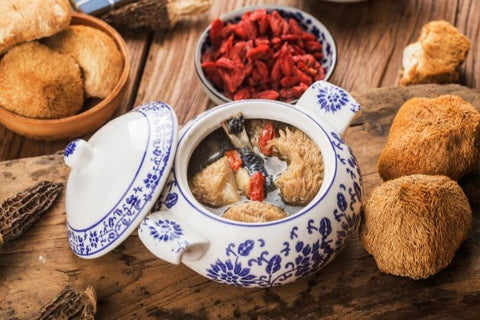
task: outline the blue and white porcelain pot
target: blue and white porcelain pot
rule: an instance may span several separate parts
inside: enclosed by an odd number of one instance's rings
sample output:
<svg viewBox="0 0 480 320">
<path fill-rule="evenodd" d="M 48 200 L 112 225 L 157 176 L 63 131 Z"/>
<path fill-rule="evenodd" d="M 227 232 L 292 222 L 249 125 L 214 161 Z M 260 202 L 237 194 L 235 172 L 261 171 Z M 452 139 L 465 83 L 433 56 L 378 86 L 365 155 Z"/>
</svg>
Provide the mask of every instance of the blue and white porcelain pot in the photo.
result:
<svg viewBox="0 0 480 320">
<path fill-rule="evenodd" d="M 193 119 L 180 130 L 177 141 L 177 125 L 174 113 L 166 104 L 159 102 L 149 103 L 109 123 L 87 142 L 74 140 L 65 150 L 66 163 L 73 167 L 67 186 L 67 215 L 70 246 L 76 254 L 85 258 L 93 258 L 106 253 L 123 241 L 137 226 L 140 239 L 155 256 L 174 264 L 183 263 L 201 275 L 218 282 L 245 287 L 268 287 L 288 283 L 317 271 L 331 261 L 358 227 L 363 193 L 362 180 L 357 160 L 341 137 L 361 106 L 344 90 L 323 80 L 313 84 L 295 105 L 269 100 L 246 100 L 224 104 L 207 111 Z M 189 188 L 187 173 L 188 163 L 195 148 L 209 134 L 220 127 L 220 122 L 240 112 L 248 119 L 259 118 L 280 121 L 301 129 L 319 146 L 324 161 L 324 183 L 311 203 L 296 213 L 277 221 L 253 224 L 227 220 L 210 211 L 196 200 Z M 158 197 L 160 210 L 146 216 Z"/>
</svg>

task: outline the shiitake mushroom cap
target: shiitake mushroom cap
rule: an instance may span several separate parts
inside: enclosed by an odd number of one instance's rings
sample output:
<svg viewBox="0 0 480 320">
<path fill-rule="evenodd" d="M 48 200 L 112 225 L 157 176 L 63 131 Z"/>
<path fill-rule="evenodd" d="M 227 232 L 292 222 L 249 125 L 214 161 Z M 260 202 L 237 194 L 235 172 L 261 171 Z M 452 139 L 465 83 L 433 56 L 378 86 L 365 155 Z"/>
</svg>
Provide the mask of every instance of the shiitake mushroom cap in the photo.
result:
<svg viewBox="0 0 480 320">
<path fill-rule="evenodd" d="M 445 176 L 432 176 L 419 174 L 401 177 L 384 183 L 380 186 L 374 189 L 364 208 L 364 214 L 360 231 L 360 238 L 364 247 L 374 258 L 379 269 L 384 272 L 414 279 L 426 278 L 435 274 L 447 266 L 451 261 L 457 249 L 466 237 L 472 221 L 472 212 L 467 198 L 457 183 Z"/>
<path fill-rule="evenodd" d="M 414 98 L 409 100 L 402 105 L 392 124 L 387 143 L 380 156 L 378 163 L 378 170 L 381 177 L 385 180 L 397 178 L 404 175 L 417 174 L 444 175 L 457 180 L 467 173 L 473 171 L 480 160 L 480 113 L 471 105 L 459 97 L 450 95 L 444 95 L 433 99 L 423 98 Z"/>
</svg>

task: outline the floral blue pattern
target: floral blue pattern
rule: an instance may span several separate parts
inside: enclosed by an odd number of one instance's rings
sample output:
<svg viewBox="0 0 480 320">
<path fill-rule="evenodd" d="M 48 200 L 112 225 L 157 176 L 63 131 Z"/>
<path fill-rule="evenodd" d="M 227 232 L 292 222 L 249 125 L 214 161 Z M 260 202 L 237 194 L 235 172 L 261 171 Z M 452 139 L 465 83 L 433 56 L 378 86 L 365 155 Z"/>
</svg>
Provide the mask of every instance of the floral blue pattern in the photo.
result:
<svg viewBox="0 0 480 320">
<path fill-rule="evenodd" d="M 178 239 L 183 235 L 183 231 L 181 227 L 176 223 L 167 219 L 163 220 L 159 220 L 155 221 L 153 225 L 149 225 L 150 234 L 155 239 L 161 242 L 162 241 L 166 242 L 171 241 Z M 144 218 L 147 219 L 149 218 Z"/>
<path fill-rule="evenodd" d="M 77 140 L 71 141 L 66 147 L 64 151 L 64 156 L 66 157 L 70 157 L 68 156 L 72 155 L 76 148 L 78 142 L 78 138 Z"/>
<path fill-rule="evenodd" d="M 207 269 L 207 276 L 216 281 L 233 285 L 246 287 L 251 286 L 269 287 L 279 285 L 291 277 L 300 278 L 316 271 L 330 260 L 336 251 L 331 246 L 332 240 L 328 236 L 333 232 L 329 218 L 322 218 L 317 223 L 311 218 L 304 230 L 309 234 L 318 234 L 318 240 L 310 245 L 298 239 L 298 226 L 293 227 L 290 233 L 290 240 L 283 243 L 283 249 L 279 252 L 273 254 L 265 249 L 265 239 L 254 240 L 249 239 L 239 244 L 230 243 L 226 249 L 227 259 L 223 260 L 219 259 Z M 252 274 L 252 266 L 261 266 L 262 274 Z"/>
<path fill-rule="evenodd" d="M 363 192 L 361 188 L 362 179 L 358 163 L 351 150 L 335 132 L 330 132 L 329 136 L 334 146 L 336 160 L 345 171 L 338 183 L 339 190 L 336 196 L 336 206 L 332 210 L 332 215 L 316 219 L 310 219 L 303 225 L 296 225 L 292 227 L 281 247 L 277 252 L 271 252 L 265 248 L 279 247 L 272 244 L 267 244 L 264 239 L 248 239 L 238 243 L 229 243 L 226 249 L 224 258 L 218 258 L 207 268 L 206 273 L 209 278 L 218 282 L 245 287 L 273 287 L 309 275 L 317 271 L 331 261 L 335 254 L 343 248 L 346 242 L 358 227 L 360 220 L 359 208 L 361 204 Z M 332 221 L 336 224 L 340 223 L 340 228 L 333 229 Z"/>
<path fill-rule="evenodd" d="M 171 252 L 177 254 L 183 251 L 189 245 L 189 241 L 186 239 L 186 235 L 184 230 L 181 225 L 174 221 L 167 219 L 151 219 L 147 216 L 143 221 L 139 227 L 139 232 L 143 233 L 147 232 L 156 242 L 159 245 L 165 245 L 169 247 Z"/>
<path fill-rule="evenodd" d="M 355 113 L 360 110 L 360 105 L 351 99 L 347 92 L 341 88 L 334 86 L 323 86 L 319 85 L 317 89 L 317 95 L 318 103 L 321 109 L 328 113 L 329 112 L 334 113 L 348 106 L 351 112 Z"/>
<path fill-rule="evenodd" d="M 175 179 L 171 178 L 170 178 L 163 191 L 162 190 L 162 194 L 157 201 L 152 209 L 152 213 L 153 212 L 161 210 L 163 205 L 167 208 L 165 209 L 170 209 L 174 206 L 175 206 L 178 200 L 178 195 L 175 189 L 177 187 L 177 183 Z"/>
<path fill-rule="evenodd" d="M 138 112 L 148 120 L 149 132 L 148 140 L 145 149 L 145 155 L 131 184 L 117 204 L 109 211 L 98 222 L 86 229 L 76 229 L 67 224 L 67 232 L 71 249 L 79 256 L 87 256 L 95 254 L 110 246 L 129 229 L 134 228 L 134 223 L 146 206 L 152 203 L 153 195 L 156 191 L 161 177 L 168 173 L 167 164 L 172 151 L 175 126 L 172 111 L 167 105 L 161 102 L 151 102 L 133 110 L 132 112 Z"/>
</svg>

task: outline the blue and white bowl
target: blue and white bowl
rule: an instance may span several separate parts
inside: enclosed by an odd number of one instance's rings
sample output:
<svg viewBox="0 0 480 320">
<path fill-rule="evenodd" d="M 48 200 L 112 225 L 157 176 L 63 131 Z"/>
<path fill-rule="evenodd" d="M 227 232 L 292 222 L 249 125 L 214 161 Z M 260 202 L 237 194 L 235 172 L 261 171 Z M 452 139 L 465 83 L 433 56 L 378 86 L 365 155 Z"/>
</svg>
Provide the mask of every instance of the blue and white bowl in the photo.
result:
<svg viewBox="0 0 480 320">
<path fill-rule="evenodd" d="M 350 149 L 340 137 L 361 107 L 345 90 L 324 81 L 317 81 L 307 90 L 295 106 L 278 101 L 253 99 L 226 103 L 203 113 L 188 123 L 180 130 L 174 167 L 159 199 L 160 209 L 146 217 L 137 229 L 139 237 L 146 247 L 157 257 L 174 264 L 182 263 L 207 278 L 221 283 L 243 287 L 270 287 L 288 283 L 314 273 L 332 261 L 359 225 L 363 194 L 362 179 L 358 162 Z M 229 220 L 212 212 L 196 200 L 189 187 L 187 169 L 190 158 L 194 150 L 203 139 L 219 127 L 221 121 L 240 112 L 247 119 L 262 118 L 284 122 L 303 130 L 319 147 L 324 161 L 324 181 L 318 193 L 310 203 L 298 212 L 280 220 L 262 223 L 248 223 Z"/>
<path fill-rule="evenodd" d="M 292 7 L 277 5 L 256 5 L 249 6 L 235 10 L 220 17 L 224 22 L 238 22 L 245 13 L 259 9 L 266 9 L 269 13 L 275 10 L 279 12 L 284 18 L 295 18 L 301 27 L 316 36 L 317 40 L 322 43 L 324 59 L 320 62 L 325 69 L 325 82 L 332 76 L 336 65 L 337 57 L 337 51 L 334 39 L 328 29 L 319 21 L 314 17 L 303 11 Z M 221 91 L 217 90 L 213 84 L 207 78 L 201 67 L 201 59 L 204 53 L 212 48 L 210 40 L 210 26 L 208 26 L 202 34 L 197 44 L 194 59 L 195 69 L 204 90 L 210 99 L 217 104 L 233 101 L 224 95 Z M 289 102 L 294 104 L 297 100 Z"/>
</svg>

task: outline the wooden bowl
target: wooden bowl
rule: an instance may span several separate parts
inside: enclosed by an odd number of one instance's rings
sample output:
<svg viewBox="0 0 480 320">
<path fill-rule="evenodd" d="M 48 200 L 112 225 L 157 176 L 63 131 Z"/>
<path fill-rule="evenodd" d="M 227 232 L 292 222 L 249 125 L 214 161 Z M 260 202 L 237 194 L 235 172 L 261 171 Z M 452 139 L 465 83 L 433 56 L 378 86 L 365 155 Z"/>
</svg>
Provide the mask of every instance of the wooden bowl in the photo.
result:
<svg viewBox="0 0 480 320">
<path fill-rule="evenodd" d="M 12 131 L 21 135 L 37 140 L 44 140 L 48 141 L 72 139 L 93 132 L 106 122 L 120 105 L 124 97 L 129 76 L 130 68 L 130 61 L 127 48 L 124 40 L 116 30 L 101 20 L 85 14 L 76 13 L 72 13 L 71 25 L 84 25 L 96 28 L 104 32 L 114 40 L 123 57 L 124 63 L 124 67 L 118 82 L 112 92 L 105 98 L 93 106 L 73 116 L 57 119 L 35 119 L 22 116 L 9 111 L 4 108 L 0 107 L 0 123 Z"/>
</svg>

